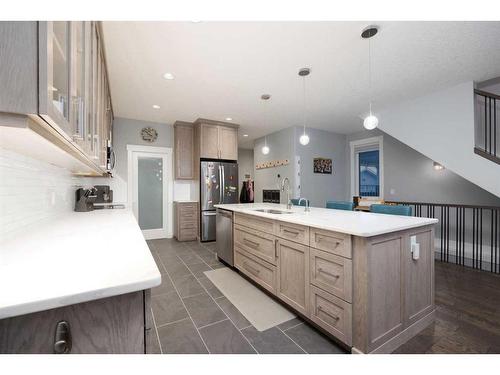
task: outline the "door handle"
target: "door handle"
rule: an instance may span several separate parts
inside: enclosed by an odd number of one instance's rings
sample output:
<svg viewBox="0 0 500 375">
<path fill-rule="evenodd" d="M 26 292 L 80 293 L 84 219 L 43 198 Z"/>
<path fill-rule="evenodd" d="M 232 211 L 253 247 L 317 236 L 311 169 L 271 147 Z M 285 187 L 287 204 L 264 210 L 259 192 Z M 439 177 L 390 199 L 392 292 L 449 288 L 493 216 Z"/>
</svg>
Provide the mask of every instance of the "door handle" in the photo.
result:
<svg viewBox="0 0 500 375">
<path fill-rule="evenodd" d="M 55 336 L 54 349 L 54 354 L 70 354 L 72 347 L 72 341 L 69 323 L 63 320 L 58 322 L 56 326 Z"/>
<path fill-rule="evenodd" d="M 203 212 L 203 216 L 216 216 L 216 212 Z"/>
</svg>

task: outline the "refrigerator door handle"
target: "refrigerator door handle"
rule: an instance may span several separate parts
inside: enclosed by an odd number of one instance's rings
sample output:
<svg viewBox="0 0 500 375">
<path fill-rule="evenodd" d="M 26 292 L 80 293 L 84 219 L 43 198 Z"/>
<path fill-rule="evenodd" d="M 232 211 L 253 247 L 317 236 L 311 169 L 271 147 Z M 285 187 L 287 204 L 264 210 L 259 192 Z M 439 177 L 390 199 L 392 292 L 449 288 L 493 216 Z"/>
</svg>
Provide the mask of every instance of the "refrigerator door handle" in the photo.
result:
<svg viewBox="0 0 500 375">
<path fill-rule="evenodd" d="M 222 166 L 220 165 L 218 166 L 219 170 L 219 204 L 223 204 L 222 191 L 222 183 L 223 185 L 222 178 Z"/>
<path fill-rule="evenodd" d="M 216 212 L 214 211 L 209 211 L 207 212 L 203 212 L 202 215 L 205 216 L 216 216 Z"/>
<path fill-rule="evenodd" d="M 221 204 L 224 204 L 225 192 L 225 169 L 224 165 L 221 165 L 222 176 L 221 181 L 222 185 L 221 196 Z"/>
</svg>

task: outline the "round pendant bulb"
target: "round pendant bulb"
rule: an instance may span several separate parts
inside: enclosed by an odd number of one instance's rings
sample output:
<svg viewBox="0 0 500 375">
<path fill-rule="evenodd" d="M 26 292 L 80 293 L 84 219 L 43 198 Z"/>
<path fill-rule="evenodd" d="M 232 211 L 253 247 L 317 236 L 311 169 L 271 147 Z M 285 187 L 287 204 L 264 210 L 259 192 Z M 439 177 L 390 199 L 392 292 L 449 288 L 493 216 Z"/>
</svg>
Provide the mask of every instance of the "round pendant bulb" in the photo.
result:
<svg viewBox="0 0 500 375">
<path fill-rule="evenodd" d="M 365 118 L 363 124 L 365 129 L 370 130 L 377 128 L 379 122 L 377 117 L 371 114 Z"/>
<path fill-rule="evenodd" d="M 300 136 L 299 141 L 301 144 L 305 146 L 306 145 L 309 143 L 310 139 L 308 135 L 304 133 L 304 134 Z"/>
<path fill-rule="evenodd" d="M 266 155 L 269 154 L 270 149 L 268 149 L 270 148 L 266 145 L 262 147 L 262 154 Z"/>
</svg>

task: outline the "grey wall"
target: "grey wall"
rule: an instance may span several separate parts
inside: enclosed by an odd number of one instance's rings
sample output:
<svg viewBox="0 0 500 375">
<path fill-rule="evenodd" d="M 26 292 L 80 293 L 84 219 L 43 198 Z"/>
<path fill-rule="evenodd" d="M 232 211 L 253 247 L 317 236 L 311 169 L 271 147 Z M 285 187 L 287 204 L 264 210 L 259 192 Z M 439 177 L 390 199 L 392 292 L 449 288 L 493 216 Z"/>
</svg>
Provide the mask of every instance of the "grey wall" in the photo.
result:
<svg viewBox="0 0 500 375">
<path fill-rule="evenodd" d="M 169 125 L 116 117 L 113 123 L 113 145 L 116 156 L 116 165 L 113 174 L 114 178 L 105 180 L 99 179 L 95 179 L 94 183 L 109 184 L 114 194 L 114 202 L 118 202 L 123 203 L 127 202 L 127 180 L 128 176 L 127 155 L 127 145 L 144 145 L 162 147 L 173 147 L 173 127 Z M 158 137 L 156 141 L 152 143 L 143 140 L 139 132 L 145 127 L 152 127 L 156 129 L 158 133 Z M 176 194 L 174 185 L 174 200 Z"/>
<path fill-rule="evenodd" d="M 238 149 L 238 163 L 239 171 L 238 169 L 239 179 L 239 190 L 242 186 L 242 182 L 246 180 L 245 177 L 246 174 L 250 175 L 250 179 L 254 179 L 255 175 L 254 174 L 254 149 Z"/>
<path fill-rule="evenodd" d="M 288 177 L 291 183 L 292 191 L 292 197 L 298 198 L 300 196 L 308 198 L 312 206 L 324 207 L 326 200 L 343 200 L 348 197 L 346 180 L 346 136 L 317 129 L 308 128 L 307 133 L 310 138 L 310 143 L 305 147 L 298 142 L 304 128 L 298 127 L 291 127 L 267 136 L 267 143 L 271 152 L 267 155 L 263 155 L 261 149 L 264 144 L 264 138 L 259 139 L 255 142 L 254 153 L 254 164 L 274 160 L 289 159 L 290 164 L 286 166 L 255 170 L 256 202 L 262 202 L 262 189 L 279 189 L 282 178 Z M 313 174 L 313 161 L 315 157 L 331 158 L 333 162 L 333 172 L 331 175 Z M 300 157 L 300 193 L 295 187 L 296 180 L 294 163 L 296 156 Z M 286 199 L 282 193 L 281 203 L 285 203 Z"/>
<path fill-rule="evenodd" d="M 327 200 L 345 200 L 349 195 L 345 182 L 347 174 L 346 143 L 347 137 L 344 135 L 311 128 L 307 128 L 306 133 L 309 135 L 310 141 L 309 145 L 304 146 L 299 143 L 299 139 L 303 132 L 303 127 L 295 127 L 295 150 L 301 161 L 301 196 L 310 200 L 312 206 L 320 207 L 324 207 Z M 332 163 L 333 169 L 332 174 L 318 174 L 313 173 L 313 159 L 319 157 L 332 159 Z"/>
<path fill-rule="evenodd" d="M 295 153 L 294 147 L 295 143 L 294 139 L 295 133 L 293 127 L 278 131 L 267 136 L 267 141 L 270 151 L 268 155 L 263 155 L 261 150 L 264 145 L 264 137 L 255 141 L 254 152 L 254 165 L 268 161 L 286 159 L 291 160 L 289 165 L 272 168 L 260 169 L 254 171 L 256 188 L 255 193 L 255 202 L 262 202 L 262 189 L 279 189 L 282 179 L 288 177 L 291 183 L 292 189 L 294 185 L 293 166 L 293 157 Z M 281 202 L 285 204 L 285 199 L 281 196 Z M 294 195 L 292 190 L 292 196 Z"/>
<path fill-rule="evenodd" d="M 433 169 L 433 161 L 389 135 L 379 130 L 373 130 L 352 134 L 347 137 L 348 143 L 354 140 L 383 135 L 384 161 L 384 199 L 398 201 L 414 201 L 418 202 L 490 205 L 500 206 L 500 199 L 449 170 L 437 171 Z M 347 149 L 347 162 L 348 166 L 347 177 L 347 190 L 350 195 L 350 149 L 348 144 Z"/>
<path fill-rule="evenodd" d="M 162 147 L 173 147 L 173 127 L 169 125 L 144 121 L 122 118 L 115 118 L 113 124 L 113 144 L 116 157 L 116 166 L 115 173 L 126 181 L 127 179 L 127 151 L 126 147 L 128 144 L 135 145 L 142 145 Z M 156 129 L 158 133 L 158 137 L 156 141 L 152 143 L 142 140 L 140 133 L 144 127 L 152 127 Z"/>
</svg>

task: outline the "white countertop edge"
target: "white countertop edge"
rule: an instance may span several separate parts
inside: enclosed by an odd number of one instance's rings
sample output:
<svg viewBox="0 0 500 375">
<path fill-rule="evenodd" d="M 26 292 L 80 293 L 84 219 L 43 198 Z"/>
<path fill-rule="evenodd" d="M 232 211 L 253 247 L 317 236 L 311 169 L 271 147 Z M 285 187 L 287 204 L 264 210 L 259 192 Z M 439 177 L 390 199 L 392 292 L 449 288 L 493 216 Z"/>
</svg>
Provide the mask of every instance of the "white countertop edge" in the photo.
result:
<svg viewBox="0 0 500 375">
<path fill-rule="evenodd" d="M 161 274 L 160 277 L 155 277 L 139 282 L 93 290 L 85 292 L 63 296 L 59 296 L 52 298 L 46 298 L 17 305 L 0 308 L 0 319 L 24 315 L 72 305 L 101 299 L 136 292 L 161 285 Z"/>
<path fill-rule="evenodd" d="M 380 230 L 364 231 L 356 231 L 347 229 L 343 227 L 332 225 L 323 225 L 316 223 L 310 223 L 288 214 L 271 214 L 255 211 L 258 207 L 263 208 L 265 207 L 284 210 L 284 205 L 272 204 L 262 204 L 258 204 L 252 208 L 234 207 L 237 205 L 225 204 L 214 205 L 214 207 L 226 210 L 275 220 L 295 224 L 302 225 L 324 230 L 333 231 L 361 237 L 371 237 L 384 234 L 426 226 L 438 223 L 439 219 L 412 217 L 419 220 L 415 223 L 403 225 L 399 225 L 396 227 Z M 393 217 L 397 215 L 390 215 L 373 213 L 357 212 L 351 212 L 354 214 L 366 214 L 375 215 L 383 217 L 391 216 Z M 327 209 L 333 211 L 342 211 L 342 213 L 350 213 L 350 211 Z M 299 210 L 304 208 L 301 206 L 296 206 L 295 211 L 300 212 Z M 408 218 L 405 216 L 401 216 L 401 218 Z"/>
</svg>

